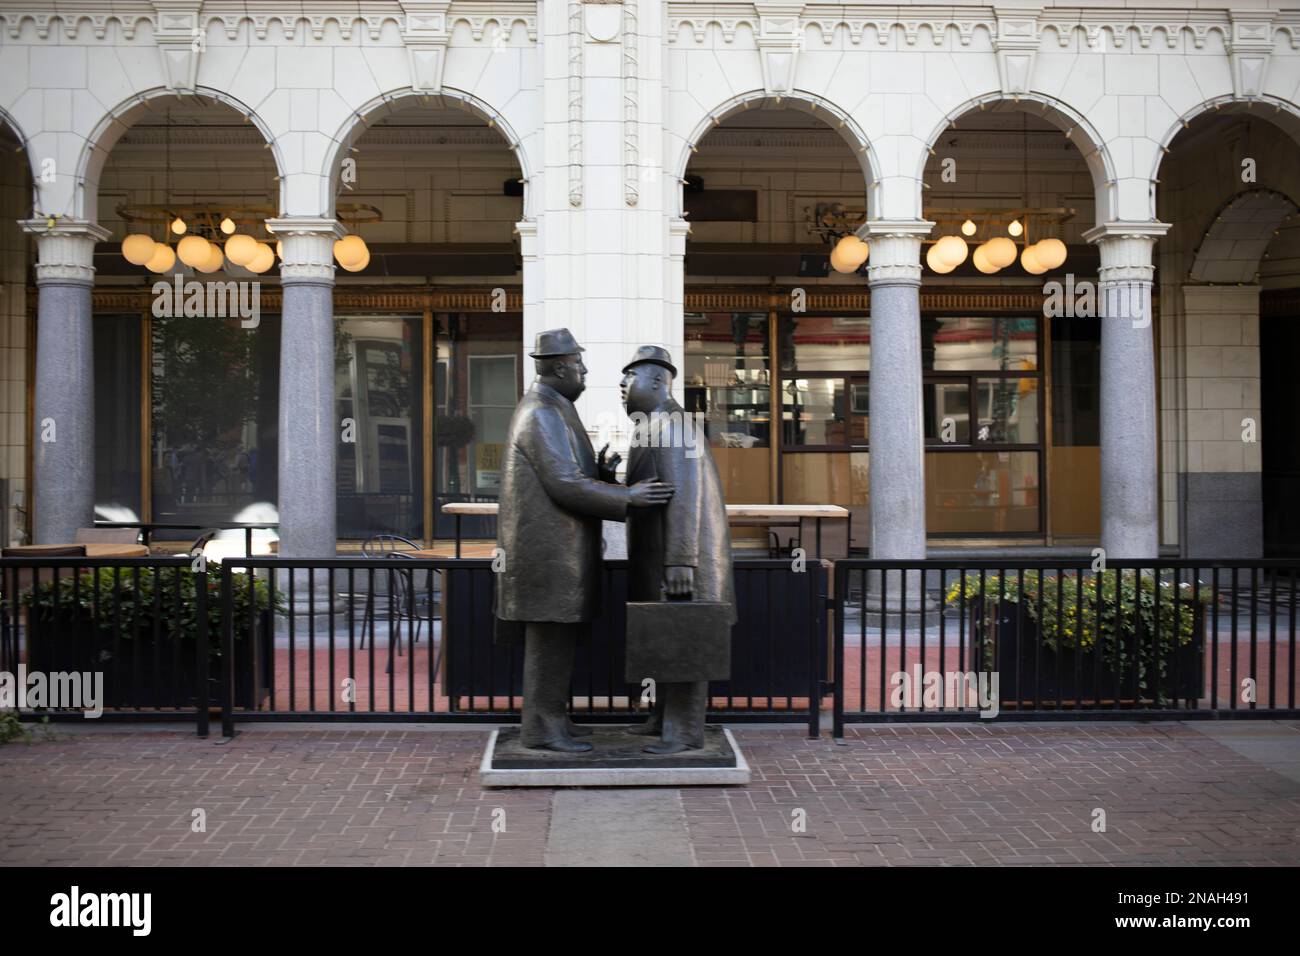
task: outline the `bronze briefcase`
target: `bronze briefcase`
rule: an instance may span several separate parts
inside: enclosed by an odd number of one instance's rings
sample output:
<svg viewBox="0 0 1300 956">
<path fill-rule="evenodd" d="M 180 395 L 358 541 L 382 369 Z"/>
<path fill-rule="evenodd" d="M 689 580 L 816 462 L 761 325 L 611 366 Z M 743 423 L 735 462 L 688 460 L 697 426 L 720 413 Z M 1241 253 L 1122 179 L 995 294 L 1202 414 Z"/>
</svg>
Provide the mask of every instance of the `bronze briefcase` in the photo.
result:
<svg viewBox="0 0 1300 956">
<path fill-rule="evenodd" d="M 662 601 L 658 602 L 628 602 L 627 607 L 627 628 L 625 680 L 638 686 L 647 677 L 659 682 L 686 682 L 729 679 L 731 642 L 730 605 L 718 602 Z"/>
</svg>

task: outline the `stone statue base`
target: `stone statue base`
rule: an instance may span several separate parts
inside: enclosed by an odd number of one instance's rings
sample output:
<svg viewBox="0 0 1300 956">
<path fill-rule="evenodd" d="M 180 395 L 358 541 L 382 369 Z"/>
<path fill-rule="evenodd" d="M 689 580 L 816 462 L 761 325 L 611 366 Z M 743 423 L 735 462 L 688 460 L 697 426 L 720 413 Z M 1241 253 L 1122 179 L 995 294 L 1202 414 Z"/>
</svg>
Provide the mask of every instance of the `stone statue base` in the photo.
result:
<svg viewBox="0 0 1300 956">
<path fill-rule="evenodd" d="M 522 747 L 517 725 L 493 731 L 480 766 L 479 779 L 483 787 L 530 786 L 554 787 L 571 786 L 668 786 L 749 784 L 750 768 L 729 730 L 712 724 L 706 728 L 704 748 L 665 756 L 643 753 L 643 746 L 658 738 L 629 734 L 625 725 L 590 725 L 594 733 L 580 739 L 593 745 L 593 751 L 577 755 Z"/>
</svg>

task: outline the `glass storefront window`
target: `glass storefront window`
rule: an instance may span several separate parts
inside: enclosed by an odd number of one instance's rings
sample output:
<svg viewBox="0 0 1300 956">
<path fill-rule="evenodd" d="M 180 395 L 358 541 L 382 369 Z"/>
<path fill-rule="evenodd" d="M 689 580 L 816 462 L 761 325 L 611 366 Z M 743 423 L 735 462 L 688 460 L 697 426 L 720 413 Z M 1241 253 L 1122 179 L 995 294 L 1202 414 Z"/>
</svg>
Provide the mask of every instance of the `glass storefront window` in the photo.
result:
<svg viewBox="0 0 1300 956">
<path fill-rule="evenodd" d="M 929 372 L 970 371 L 1009 371 L 1032 372 L 1038 369 L 1038 320 L 1034 317 L 946 317 L 928 318 L 922 321 L 922 370 Z"/>
<path fill-rule="evenodd" d="M 845 412 L 845 397 L 844 380 L 840 378 L 809 378 L 784 379 L 782 383 L 782 396 L 783 444 L 787 446 L 844 446 L 848 444 L 848 430 Z"/>
<path fill-rule="evenodd" d="M 1029 377 L 1007 377 L 995 379 L 976 378 L 976 391 L 978 410 L 976 441 L 980 443 L 1001 444 L 1037 444 L 1039 440 L 1038 419 L 1039 400 L 1037 379 Z"/>
<path fill-rule="evenodd" d="M 234 522 L 264 520 L 277 502 L 280 316 L 263 314 L 257 328 L 244 329 L 239 318 L 154 318 L 152 322 L 151 412 L 153 445 L 151 449 L 153 522 L 220 527 Z M 163 537 L 194 537 L 185 532 Z"/>
<path fill-rule="evenodd" d="M 965 445 L 970 443 L 970 398 L 969 383 L 965 380 L 943 381 L 925 381 L 923 385 L 924 435 L 927 444 L 937 443 Z"/>
<path fill-rule="evenodd" d="M 969 535 L 973 534 L 1036 533 L 1040 531 L 1039 512 L 1038 452 L 973 451 L 933 453 L 925 455 L 927 528 L 930 533 Z"/>
<path fill-rule="evenodd" d="M 684 408 L 689 412 L 703 414 L 712 452 L 727 500 L 734 503 L 761 503 L 773 501 L 769 449 L 771 441 L 771 369 L 767 313 L 691 313 L 685 316 L 683 375 Z"/>
<path fill-rule="evenodd" d="M 815 316 L 798 314 L 782 316 L 779 325 L 781 370 L 807 372 L 842 371 L 865 372 L 870 370 L 870 318 L 865 316 Z"/>
<path fill-rule="evenodd" d="M 1053 534 L 1084 536 L 1095 540 L 1100 533 L 1100 324 L 1095 318 L 1053 318 L 1051 326 L 1052 345 L 1051 384 L 1052 414 L 1052 453 L 1049 459 L 1051 489 L 1050 504 Z"/>
<path fill-rule="evenodd" d="M 336 391 L 340 420 L 352 421 L 352 440 L 339 443 L 337 468 L 338 536 L 363 540 L 380 532 L 417 539 L 423 536 L 423 497 L 420 492 L 423 474 L 423 404 L 421 398 L 423 348 L 421 317 L 368 317 L 336 317 Z"/>
<path fill-rule="evenodd" d="M 140 478 L 141 462 L 141 319 L 139 315 L 95 315 L 93 323 L 95 390 L 95 507 L 97 520 L 140 521 L 142 517 Z"/>
<path fill-rule="evenodd" d="M 434 317 L 437 332 L 434 377 L 434 432 L 436 451 L 434 474 L 437 538 L 447 538 L 455 534 L 454 517 L 441 512 L 442 503 L 471 501 L 496 501 L 500 495 L 501 465 L 509 422 L 520 396 L 521 381 L 533 379 L 532 360 L 524 354 L 522 318 L 518 313 L 436 313 Z M 462 524 L 463 537 L 491 537 L 495 532 L 494 521 L 467 517 Z"/>
</svg>

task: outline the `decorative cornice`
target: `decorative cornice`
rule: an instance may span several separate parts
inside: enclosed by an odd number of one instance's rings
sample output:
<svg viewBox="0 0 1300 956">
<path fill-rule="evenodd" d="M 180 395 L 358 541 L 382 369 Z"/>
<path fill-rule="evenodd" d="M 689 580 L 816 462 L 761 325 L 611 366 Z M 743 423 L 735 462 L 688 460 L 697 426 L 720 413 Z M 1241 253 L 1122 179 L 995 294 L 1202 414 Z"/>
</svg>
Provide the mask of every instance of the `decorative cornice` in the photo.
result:
<svg viewBox="0 0 1300 956">
<path fill-rule="evenodd" d="M 385 25 L 391 24 L 404 33 L 408 30 L 408 14 L 399 0 L 318 0 L 291 10 L 289 4 L 245 2 L 238 0 L 204 0 L 197 22 L 204 35 L 216 23 L 231 41 L 237 38 L 246 20 L 255 39 L 266 40 L 272 24 L 278 24 L 289 40 L 299 40 L 299 25 L 319 42 L 332 23 L 344 40 L 350 40 L 357 28 L 372 41 L 380 40 Z M 60 30 L 67 39 L 75 39 L 85 23 L 90 25 L 96 39 L 106 39 L 110 24 L 116 23 L 124 39 L 133 39 L 142 21 L 158 32 L 159 14 L 148 0 L 106 3 L 101 0 L 61 0 L 58 11 L 30 9 L 0 10 L 0 19 L 12 39 L 19 39 L 24 24 L 31 22 L 39 39 L 45 40 Z M 523 24 L 531 41 L 537 41 L 537 4 L 523 0 L 463 0 L 453 3 L 446 17 L 446 31 L 449 35 L 459 23 L 467 24 L 474 42 L 482 42 L 489 27 L 494 24 L 508 36 L 518 22 Z"/>
<path fill-rule="evenodd" d="M 983 31 L 994 42 L 1013 42 L 1018 39 L 1032 40 L 1035 48 L 1051 34 L 1060 48 L 1069 48 L 1080 30 L 1087 49 L 1100 49 L 1106 44 L 1123 50 L 1134 33 L 1139 48 L 1150 48 L 1157 34 L 1163 34 L 1166 48 L 1173 50 L 1188 41 L 1193 49 L 1203 49 L 1211 33 L 1217 32 L 1226 48 L 1233 40 L 1233 20 L 1225 10 L 1189 10 L 1050 7 L 1021 10 L 982 6 L 895 6 L 852 4 L 832 6 L 822 12 L 819 5 L 805 4 L 799 17 L 800 34 L 812 27 L 820 33 L 822 41 L 829 44 L 838 30 L 844 28 L 852 45 L 861 46 L 870 29 L 878 46 L 890 46 L 898 35 L 902 46 L 915 47 L 926 30 L 934 47 L 970 46 L 977 31 Z M 668 42 L 674 45 L 683 26 L 689 28 L 696 43 L 705 43 L 710 26 L 716 26 L 724 42 L 731 44 L 742 26 L 758 37 L 761 19 L 751 3 L 668 3 Z M 1270 43 L 1284 32 L 1292 49 L 1300 49 L 1300 12 L 1289 10 L 1277 16 L 1268 35 Z M 1032 33 L 1021 35 L 1016 20 L 1033 20 Z M 1273 17 L 1244 13 L 1232 17 L 1250 21 Z M 999 26 L 1015 29 L 1016 37 Z"/>
</svg>

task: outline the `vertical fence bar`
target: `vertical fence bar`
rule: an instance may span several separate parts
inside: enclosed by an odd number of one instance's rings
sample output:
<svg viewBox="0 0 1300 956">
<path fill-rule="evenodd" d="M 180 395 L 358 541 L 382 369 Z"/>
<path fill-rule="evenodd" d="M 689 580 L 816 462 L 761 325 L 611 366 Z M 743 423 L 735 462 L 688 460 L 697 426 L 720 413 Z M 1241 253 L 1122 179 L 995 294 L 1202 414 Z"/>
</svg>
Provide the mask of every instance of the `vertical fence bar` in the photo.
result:
<svg viewBox="0 0 1300 956">
<path fill-rule="evenodd" d="M 906 654 L 907 647 L 906 624 L 908 606 L 907 599 L 906 569 L 900 569 L 899 635 L 900 639 L 899 658 L 899 669 L 905 681 L 909 681 L 909 673 Z M 900 708 L 900 712 L 907 712 L 906 701 L 909 695 L 902 696 L 904 702 Z"/>
<path fill-rule="evenodd" d="M 315 691 L 316 658 L 315 647 L 316 625 L 316 614 L 315 599 L 316 595 L 315 578 L 315 567 L 308 567 L 308 593 L 307 597 L 308 605 L 308 653 L 307 657 L 308 671 L 308 711 L 313 712 L 317 709 Z"/>
<path fill-rule="evenodd" d="M 1152 706 L 1159 708 L 1163 702 L 1161 696 L 1161 673 L 1163 669 L 1165 656 L 1161 638 L 1161 587 L 1160 568 L 1157 562 L 1153 570 L 1153 610 L 1152 665 L 1150 669 L 1153 675 Z M 1178 618 L 1175 612 L 1175 626 L 1173 638 L 1174 658 L 1176 663 L 1181 629 L 1178 625 Z M 1140 575 L 1137 582 L 1140 599 L 1141 579 Z"/>
<path fill-rule="evenodd" d="M 1238 584 L 1239 573 L 1234 566 L 1230 571 L 1232 580 L 1230 662 L 1230 682 L 1231 700 L 1230 709 L 1236 711 L 1239 694 L 1238 673 Z"/>
<path fill-rule="evenodd" d="M 348 567 L 348 658 L 347 679 L 352 681 L 350 689 L 349 698 L 346 702 L 350 713 L 354 713 L 356 709 L 356 669 L 355 652 L 356 648 L 355 617 L 355 571 L 354 567 Z"/>
<path fill-rule="evenodd" d="M 336 681 L 335 667 L 336 649 L 335 643 L 336 623 L 336 615 L 335 606 L 337 593 L 335 568 L 331 566 L 328 570 L 328 621 L 329 625 L 328 644 L 329 652 L 327 693 L 328 711 L 332 713 L 336 710 L 336 694 L 338 685 Z"/>
<path fill-rule="evenodd" d="M 221 691 L 222 695 L 221 716 L 222 736 L 228 739 L 235 735 L 234 721 L 236 674 L 234 631 L 233 582 L 233 569 L 228 564 L 222 566 L 220 591 L 222 604 L 221 613 Z M 247 567 L 250 607 L 256 609 L 256 593 L 253 587 L 253 569 Z M 245 642 L 246 653 L 254 656 L 256 645 L 255 633 L 251 629 Z M 258 671 L 255 659 L 250 659 L 249 666 L 254 678 L 251 682 L 251 691 L 255 698 L 257 693 L 256 678 Z"/>
<path fill-rule="evenodd" d="M 832 737 L 837 740 L 843 739 L 844 719 L 844 698 L 846 678 L 845 670 L 844 609 L 848 599 L 848 582 L 850 571 L 837 563 L 834 572 L 834 595 L 833 668 Z"/>
<path fill-rule="evenodd" d="M 1251 710 L 1256 710 L 1259 694 L 1259 686 L 1257 668 L 1257 625 L 1258 621 L 1257 598 L 1258 589 L 1257 576 L 1257 568 L 1252 567 L 1250 578 L 1250 677 L 1253 687 L 1252 699 L 1249 704 Z"/>
<path fill-rule="evenodd" d="M 200 570 L 195 576 L 195 605 L 197 629 L 195 652 L 196 705 L 197 715 L 197 736 L 205 738 L 209 735 L 209 688 L 210 664 L 208 651 L 210 647 L 209 628 L 207 605 L 207 570 Z"/>
<path fill-rule="evenodd" d="M 880 621 L 880 708 L 881 712 L 885 711 L 888 698 L 886 689 L 887 683 L 886 671 L 887 661 L 887 573 L 884 567 L 880 568 L 881 583 L 880 600 L 881 604 Z"/>
<path fill-rule="evenodd" d="M 1276 661 L 1277 639 L 1276 627 L 1277 623 L 1277 576 L 1275 572 L 1269 576 L 1270 585 L 1269 602 L 1269 709 L 1276 709 Z"/>
<path fill-rule="evenodd" d="M 1212 594 L 1211 663 L 1211 710 L 1218 710 L 1218 669 L 1219 647 L 1218 632 L 1219 606 L 1220 602 L 1218 581 L 1219 577 L 1219 569 L 1215 567 L 1211 569 L 1212 581 L 1211 590 Z"/>
<path fill-rule="evenodd" d="M 822 696 L 821 685 L 823 670 L 819 665 L 823 655 L 822 650 L 825 640 L 825 632 L 820 626 L 824 620 L 823 615 L 827 606 L 826 581 L 826 570 L 819 559 L 810 583 L 810 618 L 806 627 L 799 629 L 808 635 L 809 670 L 809 739 L 820 738 L 820 712 Z"/>
</svg>

